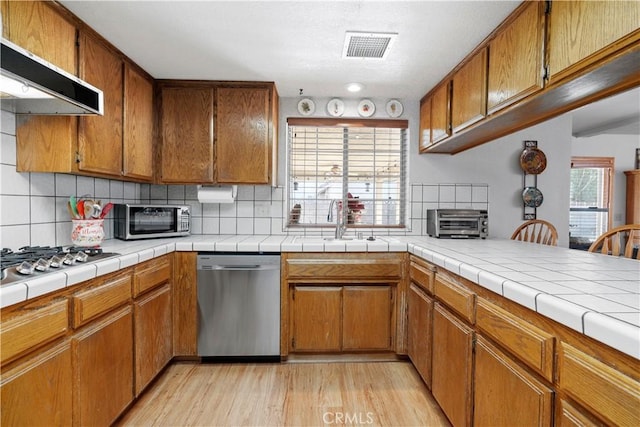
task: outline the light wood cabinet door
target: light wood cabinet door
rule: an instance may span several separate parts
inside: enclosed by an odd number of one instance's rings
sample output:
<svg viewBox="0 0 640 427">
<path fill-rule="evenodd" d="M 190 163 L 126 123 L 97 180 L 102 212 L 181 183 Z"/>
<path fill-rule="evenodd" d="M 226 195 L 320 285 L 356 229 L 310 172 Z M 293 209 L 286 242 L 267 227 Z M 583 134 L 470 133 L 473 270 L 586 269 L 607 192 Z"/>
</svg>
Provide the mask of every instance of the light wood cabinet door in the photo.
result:
<svg viewBox="0 0 640 427">
<path fill-rule="evenodd" d="M 451 135 L 450 94 L 450 82 L 447 81 L 435 90 L 432 97 L 431 116 L 431 142 L 436 143 L 443 140 Z"/>
<path fill-rule="evenodd" d="M 70 425 L 72 418 L 72 387 L 71 354 L 70 344 L 68 339 L 53 348 L 39 354 L 32 358 L 26 358 L 8 370 L 3 369 L 0 385 L 1 417 L 1 425 L 6 426 L 57 426 Z"/>
<path fill-rule="evenodd" d="M 167 183 L 213 183 L 213 154 L 214 150 L 213 127 L 213 116 L 214 88 L 209 88 L 164 87 L 161 91 L 161 128 L 162 144 L 161 181 Z"/>
<path fill-rule="evenodd" d="M 153 98 L 153 82 L 148 79 L 129 65 L 125 63 L 124 76 L 124 120 L 123 143 L 123 176 L 146 181 L 150 181 L 153 177 L 154 146 L 153 141 L 153 113 L 154 109 Z"/>
<path fill-rule="evenodd" d="M 408 291 L 407 303 L 408 307 L 408 332 L 407 336 L 408 340 L 407 347 L 409 357 L 418 372 L 426 384 L 431 389 L 432 347 L 433 306 L 434 302 L 433 299 L 429 297 L 417 286 L 412 282 Z"/>
<path fill-rule="evenodd" d="M 420 130 L 419 151 L 421 152 L 428 147 L 431 143 L 431 120 L 432 98 L 430 97 L 422 100 L 420 104 Z"/>
<path fill-rule="evenodd" d="M 122 165 L 123 151 L 122 147 L 123 117 L 123 61 L 106 46 L 83 32 L 80 37 L 80 56 L 79 77 L 104 92 L 104 116 L 95 116 L 81 117 L 79 122 L 78 137 L 78 168 L 82 171 L 120 177 L 122 173 Z"/>
<path fill-rule="evenodd" d="M 505 27 L 489 43 L 488 100 L 488 114 L 493 113 L 541 89 L 543 85 L 543 45 L 545 20 L 544 15 L 545 2 L 524 2 L 519 11 Z"/>
<path fill-rule="evenodd" d="M 432 393 L 452 424 L 457 427 L 467 426 L 471 425 L 471 404 L 473 352 L 474 331 L 436 302 L 433 317 L 433 345 L 432 368 Z"/>
<path fill-rule="evenodd" d="M 590 414 L 577 406 L 564 399 L 561 398 L 557 400 L 556 416 L 555 421 L 555 426 L 560 427 L 605 427 L 606 424 L 598 420 Z"/>
<path fill-rule="evenodd" d="M 347 286 L 343 288 L 342 315 L 342 334 L 343 338 L 342 345 L 342 351 L 383 350 L 391 350 L 393 341 L 392 330 L 392 305 L 393 289 L 389 286 L 378 285 L 376 286 Z"/>
<path fill-rule="evenodd" d="M 127 306 L 80 330 L 72 339 L 74 393 L 73 417 L 76 426 L 94 425 L 109 425 L 117 418 L 133 399 L 133 319 L 131 306 Z"/>
<path fill-rule="evenodd" d="M 292 312 L 292 337 L 291 350 L 298 352 L 337 352 L 341 350 L 342 333 L 342 287 L 308 286 L 295 286 L 290 293 Z"/>
<path fill-rule="evenodd" d="M 172 335 L 172 321 L 171 290 L 170 285 L 166 284 L 162 287 L 147 294 L 134 302 L 135 374 L 135 395 L 139 396 L 143 390 L 167 364 L 173 356 Z"/>
<path fill-rule="evenodd" d="M 197 334 L 198 320 L 196 265 L 197 252 L 174 252 L 174 272 L 172 284 L 173 312 L 173 350 L 175 356 L 197 356 Z"/>
<path fill-rule="evenodd" d="M 475 347 L 474 406 L 474 420 L 473 425 L 477 427 L 546 426 L 552 426 L 553 412 L 552 407 L 554 394 L 552 390 L 529 373 L 482 337 L 478 336 Z"/>
<path fill-rule="evenodd" d="M 640 40 L 640 2 L 636 1 L 553 1 L 549 17 L 548 42 L 550 82 L 553 83 L 572 73 L 576 72 L 615 51 Z"/>
<path fill-rule="evenodd" d="M 455 73 L 452 82 L 451 119 L 452 130 L 454 134 L 482 119 L 486 116 L 487 96 L 487 73 L 488 57 L 487 48 L 483 48 Z"/>
<path fill-rule="evenodd" d="M 4 37 L 73 75 L 77 75 L 76 27 L 60 15 L 45 2 L 13 1 L 2 1 L 3 34 Z M 72 172 L 76 166 L 74 161 L 77 144 L 77 117 L 67 116 L 44 116 L 18 115 L 17 119 L 16 136 L 17 150 L 16 154 L 18 171 L 57 172 Z"/>
<path fill-rule="evenodd" d="M 270 129 L 270 108 L 271 90 L 266 88 L 220 87 L 216 89 L 216 113 L 215 160 L 216 182 L 228 184 L 269 184 L 271 179 L 271 159 L 272 141 Z"/>
</svg>

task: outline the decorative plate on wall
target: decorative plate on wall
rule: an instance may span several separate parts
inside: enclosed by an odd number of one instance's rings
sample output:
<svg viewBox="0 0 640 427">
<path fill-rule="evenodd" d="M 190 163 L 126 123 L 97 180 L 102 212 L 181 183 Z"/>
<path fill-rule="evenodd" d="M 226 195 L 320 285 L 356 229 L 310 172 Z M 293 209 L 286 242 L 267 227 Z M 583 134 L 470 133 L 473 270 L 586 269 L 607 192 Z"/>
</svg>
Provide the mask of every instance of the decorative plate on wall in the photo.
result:
<svg viewBox="0 0 640 427">
<path fill-rule="evenodd" d="M 340 99 L 338 98 L 334 98 L 329 101 L 327 105 L 327 110 L 328 114 L 334 117 L 338 117 L 343 115 L 344 111 L 344 102 Z"/>
<path fill-rule="evenodd" d="M 371 100 L 367 99 L 362 99 L 358 105 L 358 112 L 360 116 L 364 117 L 368 117 L 372 116 L 375 112 L 375 105 Z"/>
<path fill-rule="evenodd" d="M 525 207 L 535 208 L 539 207 L 543 201 L 543 194 L 538 188 L 534 187 L 525 187 L 522 194 L 522 197 Z"/>
<path fill-rule="evenodd" d="M 388 116 L 392 118 L 396 118 L 402 115 L 403 111 L 403 106 L 399 101 L 395 100 L 391 100 L 387 102 L 386 107 L 386 112 Z"/>
<path fill-rule="evenodd" d="M 547 164 L 547 160 L 545 155 L 543 151 L 535 147 L 529 147 L 524 149 L 520 157 L 520 163 L 521 167 L 525 173 L 534 175 L 542 173 L 546 168 Z"/>
<path fill-rule="evenodd" d="M 309 98 L 302 98 L 298 103 L 297 107 L 300 114 L 306 116 L 312 115 L 315 111 L 315 103 Z"/>
</svg>

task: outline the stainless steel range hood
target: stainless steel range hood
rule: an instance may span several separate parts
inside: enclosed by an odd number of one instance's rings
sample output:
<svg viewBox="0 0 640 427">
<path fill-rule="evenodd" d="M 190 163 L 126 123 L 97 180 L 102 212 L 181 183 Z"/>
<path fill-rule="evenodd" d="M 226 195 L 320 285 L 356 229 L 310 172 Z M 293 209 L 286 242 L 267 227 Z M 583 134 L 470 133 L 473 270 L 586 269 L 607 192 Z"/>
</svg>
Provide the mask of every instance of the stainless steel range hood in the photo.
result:
<svg viewBox="0 0 640 427">
<path fill-rule="evenodd" d="M 2 38 L 0 57 L 1 66 L 0 75 L 0 101 L 3 109 L 19 114 L 50 115 L 103 115 L 103 95 L 102 91 L 7 40 Z"/>
</svg>

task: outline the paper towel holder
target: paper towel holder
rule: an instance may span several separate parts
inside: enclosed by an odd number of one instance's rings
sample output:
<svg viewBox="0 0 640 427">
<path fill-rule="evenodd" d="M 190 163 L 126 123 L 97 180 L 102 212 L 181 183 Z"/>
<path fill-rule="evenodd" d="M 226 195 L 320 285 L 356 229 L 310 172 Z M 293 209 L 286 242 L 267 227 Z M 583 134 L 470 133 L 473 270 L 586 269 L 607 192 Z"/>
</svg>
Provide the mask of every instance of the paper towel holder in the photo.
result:
<svg viewBox="0 0 640 427">
<path fill-rule="evenodd" d="M 201 203 L 231 203 L 235 202 L 237 195 L 237 185 L 197 185 L 197 189 L 198 199 Z M 220 196 L 218 199 L 214 194 L 208 197 L 203 194 L 207 192 L 207 190 L 212 190 L 217 193 L 220 192 Z"/>
</svg>

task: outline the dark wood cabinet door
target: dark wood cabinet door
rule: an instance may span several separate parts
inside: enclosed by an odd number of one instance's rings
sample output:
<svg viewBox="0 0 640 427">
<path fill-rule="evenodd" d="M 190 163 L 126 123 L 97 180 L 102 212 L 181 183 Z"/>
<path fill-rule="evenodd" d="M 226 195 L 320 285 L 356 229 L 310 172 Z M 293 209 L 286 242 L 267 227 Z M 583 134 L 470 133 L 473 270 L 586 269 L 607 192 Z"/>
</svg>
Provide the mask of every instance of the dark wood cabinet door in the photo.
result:
<svg viewBox="0 0 640 427">
<path fill-rule="evenodd" d="M 342 312 L 342 288 L 327 286 L 296 286 L 291 293 L 292 321 L 292 337 L 291 350 L 298 352 L 325 352 L 330 351 L 337 352 L 341 350 Z"/>
<path fill-rule="evenodd" d="M 433 317 L 433 348 L 432 371 L 432 393 L 446 415 L 455 427 L 471 426 L 471 404 L 473 353 L 473 345 L 474 331 L 436 302 Z"/>
<path fill-rule="evenodd" d="M 412 283 L 409 288 L 407 297 L 408 313 L 408 344 L 407 342 L 408 355 L 413 364 L 420 375 L 425 382 L 428 388 L 431 388 L 432 362 L 432 353 L 433 299 L 426 295 L 422 290 Z"/>
<path fill-rule="evenodd" d="M 621 48 L 640 42 L 640 2 L 636 1 L 557 1 L 552 3 L 548 29 L 548 47 L 550 83 L 554 83 L 562 78 L 583 68 Z"/>
<path fill-rule="evenodd" d="M 127 306 L 80 330 L 72 339 L 74 393 L 74 425 L 109 425 L 120 415 L 133 399 L 133 319 L 131 306 Z"/>
<path fill-rule="evenodd" d="M 495 347 L 487 340 L 478 335 L 475 348 L 474 405 L 474 426 L 508 427 L 513 426 L 551 426 L 553 417 L 552 405 L 554 396 L 553 390 L 548 387 Z M 508 402 L 507 406 L 496 402 Z"/>
<path fill-rule="evenodd" d="M 135 348 L 135 395 L 139 396 L 142 391 L 166 365 L 171 359 L 173 355 L 172 336 L 172 321 L 171 290 L 170 285 L 166 284 L 160 288 L 152 291 L 134 302 Z"/>
<path fill-rule="evenodd" d="M 420 130 L 419 151 L 422 151 L 427 148 L 431 145 L 431 121 L 432 99 L 430 96 L 429 98 L 422 100 L 420 104 Z"/>
<path fill-rule="evenodd" d="M 342 312 L 343 326 L 343 340 L 342 347 L 343 351 L 386 350 L 392 350 L 392 287 L 382 285 L 362 286 L 344 286 L 343 291 Z"/>
<path fill-rule="evenodd" d="M 1 408 L 1 424 L 5 426 L 55 426 L 70 425 L 72 418 L 72 386 L 71 353 L 69 340 L 65 340 L 60 344 L 49 350 L 40 353 L 32 358 L 26 358 L 8 370 L 3 369 L 0 390 Z"/>
<path fill-rule="evenodd" d="M 543 85 L 543 63 L 544 55 L 543 51 L 544 29 L 545 22 L 544 15 L 545 2 L 525 2 L 518 13 L 513 16 L 510 21 L 495 37 L 489 44 L 488 99 L 488 114 L 493 113 L 541 89 Z"/>
<path fill-rule="evenodd" d="M 213 173 L 213 116 L 214 88 L 163 87 L 161 93 L 161 132 L 162 140 L 161 181 L 167 183 L 213 183 L 214 178 Z"/>
<path fill-rule="evenodd" d="M 269 184 L 271 175 L 270 169 L 272 144 L 270 128 L 271 124 L 270 107 L 271 91 L 267 88 L 219 87 L 216 91 L 216 127 L 215 160 L 216 182 L 230 184 Z"/>
<path fill-rule="evenodd" d="M 125 65 L 124 78 L 124 120 L 123 143 L 123 175 L 132 178 L 149 181 L 153 178 L 153 167 L 154 155 L 153 132 L 154 121 L 153 113 L 154 109 L 153 98 L 153 82 L 144 76 L 129 65 Z"/>
<path fill-rule="evenodd" d="M 197 253 L 193 252 L 174 252 L 174 269 L 172 285 L 173 311 L 173 350 L 175 356 L 193 356 L 197 355 L 197 337 L 198 317 L 197 294 L 196 261 Z"/>
<path fill-rule="evenodd" d="M 436 143 L 447 138 L 451 135 L 450 94 L 450 82 L 446 82 L 436 89 L 432 95 L 431 126 L 431 137 L 432 143 Z"/>
<path fill-rule="evenodd" d="M 122 173 L 122 160 L 123 156 L 122 145 L 123 115 L 123 61 L 102 43 L 83 33 L 80 38 L 80 78 L 103 91 L 104 95 L 104 116 L 95 116 L 81 117 L 79 121 L 78 144 L 79 160 L 78 167 L 81 171 L 90 172 L 120 177 Z"/>
<path fill-rule="evenodd" d="M 482 119 L 486 116 L 487 91 L 487 71 L 488 59 L 487 48 L 484 48 L 476 54 L 464 65 L 457 71 L 453 78 L 452 83 L 451 118 L 453 134 L 460 131 Z"/>
</svg>

